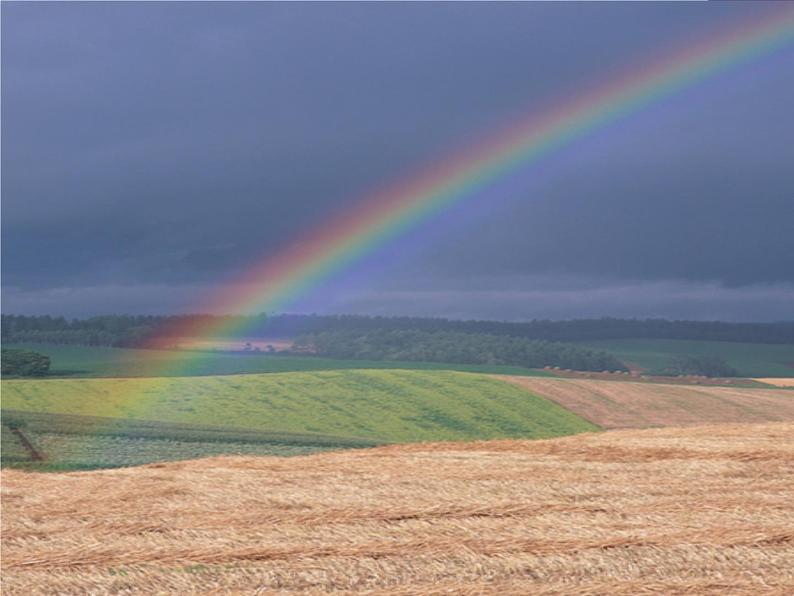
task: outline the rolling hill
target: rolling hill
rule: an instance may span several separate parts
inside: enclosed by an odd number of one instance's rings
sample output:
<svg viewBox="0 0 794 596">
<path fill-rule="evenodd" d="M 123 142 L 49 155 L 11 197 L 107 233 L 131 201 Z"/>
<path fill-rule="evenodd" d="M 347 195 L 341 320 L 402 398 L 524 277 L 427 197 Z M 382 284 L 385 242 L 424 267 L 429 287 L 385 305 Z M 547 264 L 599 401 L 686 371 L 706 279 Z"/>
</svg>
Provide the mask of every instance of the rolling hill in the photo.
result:
<svg viewBox="0 0 794 596">
<path fill-rule="evenodd" d="M 372 370 L 326 371 L 197 377 L 16 380 L 3 380 L 3 407 L 22 411 L 94 416 L 166 422 L 238 427 L 272 432 L 317 433 L 385 441 L 459 440 L 497 438 L 546 438 L 593 430 L 597 427 L 554 403 L 486 375 L 444 371 Z"/>
</svg>

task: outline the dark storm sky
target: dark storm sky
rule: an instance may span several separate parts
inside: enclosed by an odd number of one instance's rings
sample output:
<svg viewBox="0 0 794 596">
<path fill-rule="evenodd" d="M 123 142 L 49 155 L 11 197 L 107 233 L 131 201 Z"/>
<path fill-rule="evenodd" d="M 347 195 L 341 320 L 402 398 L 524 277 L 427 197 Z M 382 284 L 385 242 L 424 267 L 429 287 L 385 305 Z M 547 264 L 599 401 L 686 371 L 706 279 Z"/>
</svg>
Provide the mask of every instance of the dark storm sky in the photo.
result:
<svg viewBox="0 0 794 596">
<path fill-rule="evenodd" d="M 780 3 L 503 3 L 6 3 L 2 10 L 2 74 L 3 312 L 79 315 L 112 312 L 166 312 L 191 309 L 205 293 L 370 191 L 511 122 L 516 116 L 549 105 L 626 68 L 731 24 L 756 17 Z M 718 75 L 632 115 L 488 189 L 294 305 L 294 309 L 518 319 L 613 315 L 772 320 L 794 317 L 794 43 L 785 48 Z"/>
</svg>

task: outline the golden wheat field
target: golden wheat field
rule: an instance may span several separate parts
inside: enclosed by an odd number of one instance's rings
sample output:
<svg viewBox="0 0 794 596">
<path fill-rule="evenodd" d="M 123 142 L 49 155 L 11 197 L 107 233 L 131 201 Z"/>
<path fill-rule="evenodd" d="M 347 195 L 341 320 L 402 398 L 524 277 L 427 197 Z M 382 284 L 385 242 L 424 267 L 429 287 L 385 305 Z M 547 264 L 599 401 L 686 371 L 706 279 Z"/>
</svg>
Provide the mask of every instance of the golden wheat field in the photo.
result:
<svg viewBox="0 0 794 596">
<path fill-rule="evenodd" d="M 719 387 L 621 381 L 508 376 L 497 375 L 502 379 L 525 388 L 558 404 L 591 422 L 608 429 L 750 422 L 775 422 L 794 421 L 794 392 L 784 389 L 768 389 L 733 387 Z"/>
<path fill-rule="evenodd" d="M 402 445 L 284 459 L 272 457 L 224 457 L 106 471 L 48 474 L 3 470 L 3 594 L 354 592 L 402 594 L 702 594 L 794 594 L 794 423 L 773 423 L 616 431 L 540 441 L 504 441 Z"/>
</svg>

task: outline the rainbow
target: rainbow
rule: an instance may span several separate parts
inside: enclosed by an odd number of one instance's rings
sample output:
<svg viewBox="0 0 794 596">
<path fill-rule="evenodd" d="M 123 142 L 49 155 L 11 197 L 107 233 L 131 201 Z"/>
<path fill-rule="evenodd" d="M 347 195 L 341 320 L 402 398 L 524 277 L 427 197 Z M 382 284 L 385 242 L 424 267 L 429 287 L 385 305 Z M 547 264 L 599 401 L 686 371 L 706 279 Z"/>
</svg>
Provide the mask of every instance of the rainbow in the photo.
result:
<svg viewBox="0 0 794 596">
<path fill-rule="evenodd" d="M 532 113 L 514 123 L 505 131 L 425 169 L 412 178 L 381 190 L 358 201 L 354 207 L 313 229 L 279 252 L 269 256 L 212 295 L 193 311 L 215 313 L 252 313 L 278 310 L 410 229 L 472 197 L 476 192 L 516 169 L 529 166 L 541 158 L 614 121 L 717 73 L 783 46 L 794 39 L 794 5 L 788 5 L 766 14 L 763 18 L 725 30 L 650 62 L 637 70 L 616 78 L 577 96 L 545 113 Z M 162 329 L 159 338 L 234 336 L 243 331 L 237 323 L 209 321 Z"/>
<path fill-rule="evenodd" d="M 538 160 L 615 121 L 717 73 L 773 51 L 794 40 L 794 4 L 788 3 L 760 18 L 711 35 L 570 99 L 549 111 L 527 115 L 502 132 L 421 171 L 417 175 L 359 200 L 354 207 L 313 229 L 276 254 L 270 255 L 196 306 L 194 312 L 223 313 L 252 313 L 278 310 L 421 223 L 471 198 L 480 190 L 519 168 L 530 166 Z M 187 318 L 187 323 L 162 327 L 148 345 L 153 348 L 173 345 L 173 338 L 235 337 L 245 334 L 245 318 Z M 116 387 L 108 397 L 121 406 L 130 418 L 146 419 L 145 413 L 162 397 L 159 391 L 144 390 L 136 380 L 116 379 Z M 146 369 L 149 377 L 172 376 L 195 361 L 212 358 L 212 352 L 205 351 L 151 350 Z M 168 379 L 159 379 L 167 387 Z"/>
</svg>

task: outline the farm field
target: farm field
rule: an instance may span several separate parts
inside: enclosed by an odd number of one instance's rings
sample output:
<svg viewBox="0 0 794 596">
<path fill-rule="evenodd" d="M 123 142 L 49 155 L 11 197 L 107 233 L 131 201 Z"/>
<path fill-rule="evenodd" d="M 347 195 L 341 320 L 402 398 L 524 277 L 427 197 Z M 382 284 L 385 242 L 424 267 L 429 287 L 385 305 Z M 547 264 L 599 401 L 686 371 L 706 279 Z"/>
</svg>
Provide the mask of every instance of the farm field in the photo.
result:
<svg viewBox="0 0 794 596">
<path fill-rule="evenodd" d="M 782 377 L 778 378 L 757 378 L 753 380 L 778 387 L 794 388 L 794 377 L 785 378 Z"/>
<path fill-rule="evenodd" d="M 742 377 L 791 377 L 794 372 L 794 345 L 683 340 L 665 340 L 621 339 L 580 342 L 576 342 L 578 345 L 611 352 L 623 361 L 630 362 L 642 368 L 650 374 L 657 374 L 670 364 L 675 355 L 709 355 L 723 358 L 727 363 L 737 369 Z"/>
<path fill-rule="evenodd" d="M 313 434 L 283 433 L 266 433 L 243 429 L 202 425 L 194 425 L 58 414 L 25 412 L 5 409 L 2 413 L 3 427 L 2 464 L 40 471 L 105 468 L 136 465 L 164 461 L 191 459 L 222 454 L 277 455 L 283 456 L 300 455 L 335 449 L 370 447 L 378 442 Z M 34 460 L 33 454 L 22 444 L 18 435 L 9 429 L 13 425 L 17 426 L 34 448 L 41 461 Z"/>
<path fill-rule="evenodd" d="M 51 358 L 51 376 L 74 377 L 115 377 L 192 376 L 292 372 L 300 371 L 359 369 L 437 370 L 537 376 L 550 376 L 549 372 L 514 366 L 453 364 L 425 362 L 393 362 L 354 360 L 344 360 L 306 356 L 292 356 L 218 351 L 204 352 L 173 350 L 155 350 L 39 344 L 7 344 L 6 348 L 26 348 L 45 354 Z"/>
<path fill-rule="evenodd" d="M 401 445 L 288 458 L 226 457 L 75 474 L 32 474 L 9 469 L 2 471 L 4 595 L 146 592 L 172 593 L 273 591 L 417 594 L 639 594 L 781 594 L 794 592 L 794 467 L 794 423 L 772 423 L 622 431 L 589 434 L 543 441 L 506 441 Z"/>
<path fill-rule="evenodd" d="M 31 462 L 31 454 L 22 442 L 19 436 L 11 430 L 11 428 L 5 424 L 1 425 L 0 446 L 2 453 L 2 460 L 3 464 L 14 462 L 25 463 Z"/>
<path fill-rule="evenodd" d="M 339 370 L 324 371 L 202 377 L 11 380 L 2 381 L 3 407 L 28 412 L 43 412 L 194 424 L 224 425 L 270 432 L 318 433 L 388 442 L 397 441 L 454 440 L 498 438 L 545 438 L 595 430 L 599 428 L 552 402 L 490 376 L 462 372 L 390 370 Z"/>
<path fill-rule="evenodd" d="M 519 377 L 499 377 L 550 400 L 606 429 L 693 425 L 715 423 L 794 421 L 794 392 L 784 389 L 765 389 L 730 387 L 714 387 L 672 384 L 576 379 L 534 379 Z"/>
</svg>

